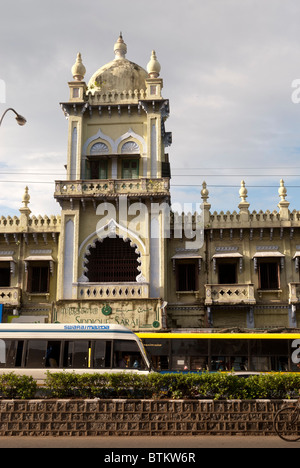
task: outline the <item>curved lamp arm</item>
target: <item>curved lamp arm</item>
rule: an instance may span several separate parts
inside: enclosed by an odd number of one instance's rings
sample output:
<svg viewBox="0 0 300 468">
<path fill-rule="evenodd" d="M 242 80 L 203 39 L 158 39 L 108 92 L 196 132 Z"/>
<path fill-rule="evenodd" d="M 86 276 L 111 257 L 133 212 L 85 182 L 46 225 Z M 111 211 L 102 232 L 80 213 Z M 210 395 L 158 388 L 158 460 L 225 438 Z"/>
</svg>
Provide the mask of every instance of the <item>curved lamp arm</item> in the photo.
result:
<svg viewBox="0 0 300 468">
<path fill-rule="evenodd" d="M 19 114 L 12 108 L 7 108 L 9 109 L 6 109 L 2 116 L 0 120 L 0 126 L 1 126 L 3 119 L 7 112 L 10 111 L 14 112 L 16 115 L 16 117 L 15 117 L 18 124 L 21 126 L 25 125 L 27 121 L 26 120 L 23 116 Z"/>
</svg>

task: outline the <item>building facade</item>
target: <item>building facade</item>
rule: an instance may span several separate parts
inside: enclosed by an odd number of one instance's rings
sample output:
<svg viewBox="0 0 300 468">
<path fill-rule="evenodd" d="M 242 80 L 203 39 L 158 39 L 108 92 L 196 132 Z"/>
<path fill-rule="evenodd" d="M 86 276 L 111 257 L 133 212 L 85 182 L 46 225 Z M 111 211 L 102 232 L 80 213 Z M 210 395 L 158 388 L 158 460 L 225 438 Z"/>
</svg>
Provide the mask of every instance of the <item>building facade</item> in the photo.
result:
<svg viewBox="0 0 300 468">
<path fill-rule="evenodd" d="M 166 130 L 166 121 L 169 115 L 169 101 L 163 97 L 163 81 L 160 75 L 160 65 L 153 50 L 146 70 L 126 58 L 127 47 L 121 34 L 114 47 L 115 58 L 95 72 L 88 82 L 84 81 L 86 71 L 79 53 L 72 69 L 73 80 L 69 82 L 69 100 L 60 104 L 68 122 L 68 142 L 65 179 L 56 181 L 54 196 L 61 208 L 60 216 L 33 217 L 29 208 L 30 196 L 26 187 L 19 217 L 0 218 L 0 302 L 3 306 L 3 321 L 41 321 L 69 323 L 120 323 L 136 331 L 187 328 L 191 329 L 218 328 L 297 328 L 300 319 L 297 307 L 300 295 L 299 263 L 300 251 L 300 211 L 290 212 L 284 182 L 280 180 L 278 211 L 250 212 L 245 183 L 241 182 L 239 211 L 223 213 L 211 212 L 208 189 L 204 181 L 201 193 L 201 213 L 190 214 L 172 213 L 170 207 L 170 182 L 171 174 L 168 149 L 172 142 L 172 134 Z"/>
</svg>

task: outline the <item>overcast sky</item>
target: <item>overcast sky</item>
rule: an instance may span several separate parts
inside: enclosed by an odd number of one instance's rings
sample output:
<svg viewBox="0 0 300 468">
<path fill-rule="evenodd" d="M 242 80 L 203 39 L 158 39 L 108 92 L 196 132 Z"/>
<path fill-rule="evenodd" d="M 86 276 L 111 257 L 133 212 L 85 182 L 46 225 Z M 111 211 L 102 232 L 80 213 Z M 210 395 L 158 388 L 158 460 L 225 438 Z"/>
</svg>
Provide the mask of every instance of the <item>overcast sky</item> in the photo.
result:
<svg viewBox="0 0 300 468">
<path fill-rule="evenodd" d="M 6 115 L 0 130 L 0 215 L 17 215 L 25 185 L 29 186 L 31 198 L 30 207 L 34 215 L 59 213 L 60 208 L 53 198 L 54 180 L 64 178 L 67 146 L 67 122 L 58 103 L 69 98 L 68 81 L 72 80 L 71 69 L 79 50 L 87 70 L 85 80 L 89 79 L 96 70 L 114 58 L 113 46 L 121 30 L 128 49 L 127 58 L 146 68 L 152 49 L 156 50 L 164 83 L 163 95 L 170 100 L 170 115 L 165 128 L 173 133 L 173 144 L 168 150 L 172 168 L 172 201 L 182 203 L 199 203 L 202 181 L 206 180 L 210 194 L 211 211 L 238 210 L 240 181 L 245 179 L 251 210 L 275 210 L 279 201 L 278 190 L 280 178 L 285 180 L 291 209 L 300 209 L 300 105 L 292 102 L 292 82 L 300 77 L 300 2 L 293 0 L 117 0 L 110 2 L 99 0 L 14 0 L 1 0 L 0 21 L 0 78 L 6 85 L 5 102 L 0 102 L 0 115 L 9 107 L 13 107 L 27 118 L 28 124 L 22 128 L 16 125 L 12 112 Z"/>
</svg>

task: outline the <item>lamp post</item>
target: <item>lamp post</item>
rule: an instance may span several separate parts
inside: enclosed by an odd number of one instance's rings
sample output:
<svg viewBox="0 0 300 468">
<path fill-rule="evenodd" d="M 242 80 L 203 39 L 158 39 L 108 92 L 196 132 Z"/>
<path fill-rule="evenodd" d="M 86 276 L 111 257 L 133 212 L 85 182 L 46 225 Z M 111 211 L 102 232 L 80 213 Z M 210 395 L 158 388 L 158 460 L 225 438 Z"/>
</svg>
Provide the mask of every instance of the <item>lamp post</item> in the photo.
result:
<svg viewBox="0 0 300 468">
<path fill-rule="evenodd" d="M 19 114 L 12 108 L 7 108 L 9 109 L 6 109 L 2 116 L 0 120 L 0 126 L 1 126 L 3 119 L 7 112 L 10 111 L 14 112 L 16 115 L 16 117 L 15 117 L 18 124 L 18 125 L 22 126 L 26 124 L 26 120 L 23 116 Z"/>
</svg>

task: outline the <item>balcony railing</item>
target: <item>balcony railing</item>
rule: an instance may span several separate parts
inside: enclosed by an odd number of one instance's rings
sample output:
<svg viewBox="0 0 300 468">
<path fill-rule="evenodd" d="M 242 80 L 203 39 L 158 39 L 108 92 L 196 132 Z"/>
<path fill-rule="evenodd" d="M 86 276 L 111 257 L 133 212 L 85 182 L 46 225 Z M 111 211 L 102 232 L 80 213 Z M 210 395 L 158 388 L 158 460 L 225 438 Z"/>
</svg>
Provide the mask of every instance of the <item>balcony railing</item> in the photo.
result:
<svg viewBox="0 0 300 468">
<path fill-rule="evenodd" d="M 94 180 L 59 181 L 55 181 L 55 193 L 54 195 L 56 198 L 65 197 L 102 196 L 109 197 L 109 196 L 128 195 L 135 195 L 139 196 L 146 195 L 165 195 L 169 194 L 170 186 L 169 178 L 152 179 L 142 178 L 140 179 L 116 179 Z"/>
<path fill-rule="evenodd" d="M 291 282 L 293 283 L 289 283 L 289 303 L 291 304 L 295 304 L 300 303 L 300 283 L 298 282 Z"/>
<path fill-rule="evenodd" d="M 83 300 L 96 299 L 100 300 L 113 299 L 120 299 L 149 298 L 149 283 L 142 283 L 130 282 L 128 283 L 77 283 L 77 298 Z"/>
<path fill-rule="evenodd" d="M 205 305 L 223 304 L 227 305 L 228 304 L 234 305 L 235 304 L 255 304 L 256 302 L 254 295 L 254 284 L 210 284 L 205 286 L 206 292 Z"/>
<path fill-rule="evenodd" d="M 1 287 L 0 290 L 0 304 L 7 305 L 16 306 L 20 306 L 21 291 L 20 288 L 14 287 Z"/>
</svg>

